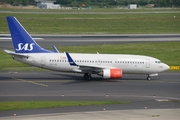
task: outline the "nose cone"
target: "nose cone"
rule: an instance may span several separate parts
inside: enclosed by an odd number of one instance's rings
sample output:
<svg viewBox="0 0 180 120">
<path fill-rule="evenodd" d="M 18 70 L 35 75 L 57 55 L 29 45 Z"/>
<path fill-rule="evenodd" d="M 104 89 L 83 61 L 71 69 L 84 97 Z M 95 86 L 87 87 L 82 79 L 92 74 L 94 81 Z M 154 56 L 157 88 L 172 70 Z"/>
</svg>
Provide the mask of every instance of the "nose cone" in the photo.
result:
<svg viewBox="0 0 180 120">
<path fill-rule="evenodd" d="M 163 67 L 164 71 L 168 70 L 170 68 L 167 64 L 163 64 Z"/>
</svg>

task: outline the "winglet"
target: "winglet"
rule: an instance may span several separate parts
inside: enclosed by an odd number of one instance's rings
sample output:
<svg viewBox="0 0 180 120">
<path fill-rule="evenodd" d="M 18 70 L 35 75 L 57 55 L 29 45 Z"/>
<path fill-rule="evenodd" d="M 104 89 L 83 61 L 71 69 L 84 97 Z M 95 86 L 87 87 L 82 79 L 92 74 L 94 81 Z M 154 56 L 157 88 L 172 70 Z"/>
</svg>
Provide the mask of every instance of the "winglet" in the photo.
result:
<svg viewBox="0 0 180 120">
<path fill-rule="evenodd" d="M 52 46 L 55 53 L 59 53 L 58 49 L 54 46 Z"/>
<path fill-rule="evenodd" d="M 72 66 L 77 66 L 77 65 L 71 57 L 68 52 L 65 52 L 68 59 L 69 64 Z"/>
</svg>

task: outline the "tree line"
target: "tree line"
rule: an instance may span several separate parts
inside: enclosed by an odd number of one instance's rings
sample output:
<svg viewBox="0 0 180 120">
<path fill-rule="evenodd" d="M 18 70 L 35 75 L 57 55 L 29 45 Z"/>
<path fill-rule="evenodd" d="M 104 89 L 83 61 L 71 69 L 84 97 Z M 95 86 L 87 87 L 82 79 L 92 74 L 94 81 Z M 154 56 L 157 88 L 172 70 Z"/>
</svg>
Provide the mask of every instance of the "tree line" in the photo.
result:
<svg viewBox="0 0 180 120">
<path fill-rule="evenodd" d="M 65 6 L 80 7 L 83 3 L 86 6 L 101 6 L 99 7 L 107 6 L 105 7 L 112 6 L 127 6 L 129 4 L 137 4 L 139 6 L 144 6 L 148 4 L 155 4 L 155 7 L 179 7 L 180 5 L 180 0 L 56 0 L 55 4 L 60 4 Z M 12 5 L 25 5 L 23 6 L 30 5 L 36 5 L 36 4 L 35 0 L 0 0 L 0 3 L 8 3 Z"/>
<path fill-rule="evenodd" d="M 2 4 L 6 3 L 10 4 L 14 6 L 23 5 L 23 6 L 32 5 L 36 5 L 36 4 L 35 0 L 0 0 L 1 5 Z"/>
</svg>

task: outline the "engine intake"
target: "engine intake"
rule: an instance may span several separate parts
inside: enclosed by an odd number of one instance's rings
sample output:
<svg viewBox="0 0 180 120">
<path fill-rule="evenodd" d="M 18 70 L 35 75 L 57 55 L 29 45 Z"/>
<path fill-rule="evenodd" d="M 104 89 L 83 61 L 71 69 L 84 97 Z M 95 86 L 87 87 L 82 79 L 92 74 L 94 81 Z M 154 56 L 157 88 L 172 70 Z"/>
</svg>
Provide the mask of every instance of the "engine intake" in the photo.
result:
<svg viewBox="0 0 180 120">
<path fill-rule="evenodd" d="M 122 70 L 120 69 L 104 69 L 104 70 L 98 73 L 97 75 L 99 75 L 106 79 L 111 78 L 121 78 L 122 76 Z"/>
</svg>

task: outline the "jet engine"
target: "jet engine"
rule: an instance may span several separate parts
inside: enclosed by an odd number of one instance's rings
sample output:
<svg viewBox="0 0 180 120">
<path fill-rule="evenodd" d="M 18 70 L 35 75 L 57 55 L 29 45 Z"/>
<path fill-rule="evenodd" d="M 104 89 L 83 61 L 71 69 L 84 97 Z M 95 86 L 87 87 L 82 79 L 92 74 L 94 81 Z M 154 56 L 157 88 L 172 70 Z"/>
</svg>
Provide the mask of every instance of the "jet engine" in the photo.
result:
<svg viewBox="0 0 180 120">
<path fill-rule="evenodd" d="M 103 71 L 99 72 L 97 75 L 103 76 L 102 77 L 107 79 L 110 78 L 121 78 L 122 76 L 122 70 L 120 69 L 115 68 L 113 69 L 103 69 Z"/>
</svg>

